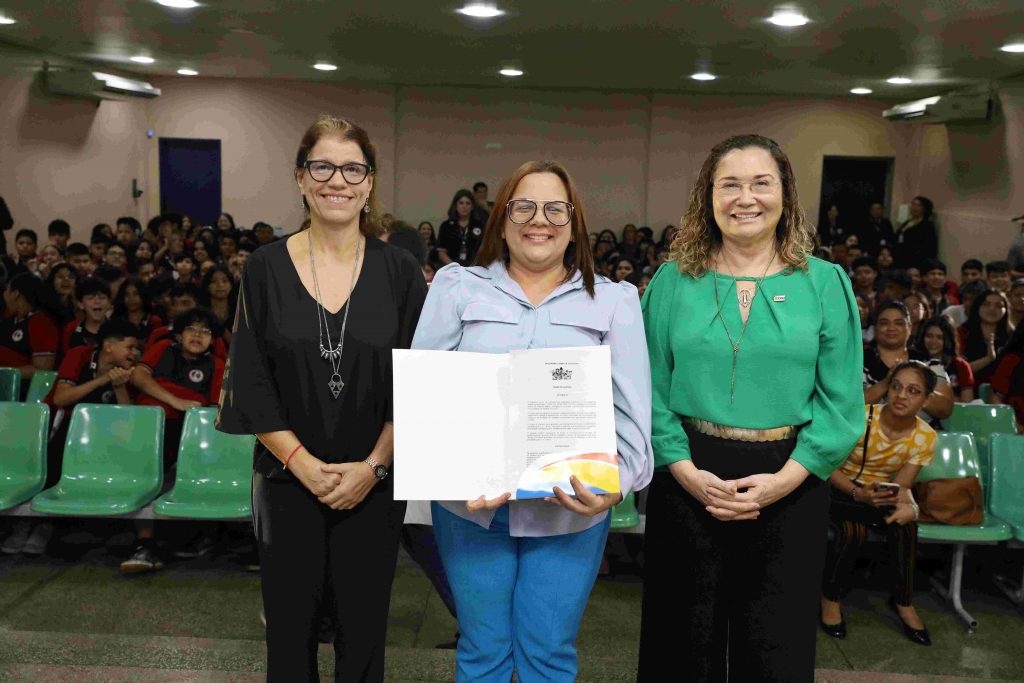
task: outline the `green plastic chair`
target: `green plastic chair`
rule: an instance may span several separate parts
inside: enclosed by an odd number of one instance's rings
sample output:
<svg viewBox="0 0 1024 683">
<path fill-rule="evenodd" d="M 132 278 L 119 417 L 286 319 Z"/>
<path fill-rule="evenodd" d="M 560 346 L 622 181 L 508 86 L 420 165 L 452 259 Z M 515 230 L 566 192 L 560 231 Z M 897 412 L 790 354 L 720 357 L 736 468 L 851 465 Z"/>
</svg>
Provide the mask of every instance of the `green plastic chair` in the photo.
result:
<svg viewBox="0 0 1024 683">
<path fill-rule="evenodd" d="M 1017 541 L 1024 541 L 1024 436 L 1003 434 L 995 434 L 990 441 L 990 456 L 992 468 L 992 487 L 990 508 L 992 513 L 1009 524 Z M 994 578 L 997 585 L 1011 600 L 1018 604 L 1024 603 L 1024 575 L 1018 584 L 1014 585 L 1004 577 L 997 575 Z"/>
<path fill-rule="evenodd" d="M 990 468 L 988 461 L 988 442 L 991 435 L 997 433 L 1016 434 L 1015 414 L 1012 407 L 1004 405 L 966 404 L 956 403 L 951 417 L 944 421 L 945 429 L 950 432 L 962 432 L 974 434 L 984 478 L 983 485 L 989 480 Z"/>
<path fill-rule="evenodd" d="M 162 483 L 162 444 L 165 413 L 161 407 L 88 404 L 79 404 L 75 408 L 70 421 L 60 480 L 55 486 L 40 493 L 32 499 L 32 510 L 44 514 L 86 516 L 108 516 L 129 513 L 142 508 L 159 494 Z"/>
<path fill-rule="evenodd" d="M 614 529 L 625 529 L 636 527 L 640 522 L 640 518 L 636 507 L 634 493 L 631 491 L 626 494 L 621 502 L 613 507 L 611 511 L 611 519 L 610 526 Z"/>
<path fill-rule="evenodd" d="M 21 374 L 19 368 L 0 368 L 0 401 L 19 401 L 20 396 L 21 378 Z"/>
<path fill-rule="evenodd" d="M 0 510 L 14 507 L 30 499 L 42 490 L 46 479 L 47 443 L 49 424 L 49 408 L 46 404 L 2 402 L 0 406 L 0 490 Z"/>
<path fill-rule="evenodd" d="M 988 403 L 989 398 L 992 393 L 991 383 L 985 383 L 978 386 L 978 396 L 984 403 Z"/>
<path fill-rule="evenodd" d="M 953 544 L 955 548 L 948 587 L 942 585 L 933 579 L 933 584 L 938 592 L 952 603 L 955 612 L 966 624 L 971 634 L 977 629 L 977 622 L 963 607 L 961 593 L 964 558 L 967 544 L 992 544 L 1012 538 L 1012 531 L 1009 525 L 986 510 L 981 524 L 969 526 L 922 523 L 918 525 L 918 539 L 923 542 Z M 974 440 L 971 434 L 950 432 L 940 432 L 936 441 L 935 452 L 932 462 L 920 471 L 916 481 L 928 481 L 936 479 L 979 477 L 984 491 L 985 485 Z"/>
<path fill-rule="evenodd" d="M 57 377 L 57 371 L 47 371 L 37 370 L 34 374 L 30 383 L 27 395 L 25 400 L 29 403 L 42 403 L 50 392 Z"/>
<path fill-rule="evenodd" d="M 176 480 L 173 489 L 159 498 L 154 505 L 154 512 L 159 515 L 178 518 L 223 519 L 247 518 L 251 516 L 252 459 L 255 437 L 225 434 L 214 429 L 217 408 L 191 408 L 185 415 L 179 450 Z"/>
</svg>

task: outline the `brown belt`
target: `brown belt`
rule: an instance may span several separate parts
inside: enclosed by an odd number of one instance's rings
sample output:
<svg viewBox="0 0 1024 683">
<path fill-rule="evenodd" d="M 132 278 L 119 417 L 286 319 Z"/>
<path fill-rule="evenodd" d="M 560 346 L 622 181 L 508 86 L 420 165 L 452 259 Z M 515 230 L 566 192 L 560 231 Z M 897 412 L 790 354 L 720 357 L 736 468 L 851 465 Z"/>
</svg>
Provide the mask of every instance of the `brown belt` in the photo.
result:
<svg viewBox="0 0 1024 683">
<path fill-rule="evenodd" d="M 795 438 L 799 430 L 798 426 L 789 426 L 767 429 L 755 429 L 735 427 L 721 425 L 702 419 L 690 417 L 684 417 L 682 421 L 684 425 L 688 426 L 700 433 L 719 438 L 751 442 L 763 442 L 785 440 Z"/>
</svg>

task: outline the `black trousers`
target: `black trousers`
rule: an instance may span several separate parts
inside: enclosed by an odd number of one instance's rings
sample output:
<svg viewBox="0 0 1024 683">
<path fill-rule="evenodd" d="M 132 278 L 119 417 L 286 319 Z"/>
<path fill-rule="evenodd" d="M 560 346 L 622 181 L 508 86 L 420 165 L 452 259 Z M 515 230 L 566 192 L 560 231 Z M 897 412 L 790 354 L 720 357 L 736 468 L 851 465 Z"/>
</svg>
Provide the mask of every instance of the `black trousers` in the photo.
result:
<svg viewBox="0 0 1024 683">
<path fill-rule="evenodd" d="M 656 472 L 648 496 L 645 547 L 646 562 L 638 681 L 664 681 L 666 671 L 679 671 L 680 681 L 813 682 L 820 574 L 824 561 L 827 526 L 827 485 L 812 474 L 792 493 L 762 510 L 757 520 L 723 522 L 716 519 L 667 472 Z M 728 480 L 752 474 L 776 472 L 787 462 L 796 440 L 755 443 L 733 441 L 707 436 L 688 429 L 693 465 Z"/>
<path fill-rule="evenodd" d="M 406 503 L 393 501 L 391 479 L 378 483 L 359 507 L 350 511 L 334 511 L 325 506 L 298 482 L 290 479 L 270 479 L 256 472 L 253 479 L 253 514 L 261 566 L 262 592 L 267 625 L 268 683 L 293 683 L 320 680 L 317 665 L 317 635 L 321 602 L 335 622 L 335 681 L 356 682 L 378 682 L 384 679 L 384 649 L 390 597 Z"/>
<path fill-rule="evenodd" d="M 845 598 L 851 588 L 853 569 L 866 541 L 870 529 L 874 528 L 885 535 L 888 548 L 893 600 L 899 605 L 910 606 L 912 602 L 917 540 L 917 525 L 915 521 L 904 525 L 885 523 L 884 518 L 891 512 L 891 508 L 878 508 L 855 501 L 844 493 L 833 491 L 833 501 L 830 507 L 830 525 L 833 531 L 833 539 L 829 542 L 822 582 L 822 593 L 828 600 L 839 601 Z"/>
</svg>

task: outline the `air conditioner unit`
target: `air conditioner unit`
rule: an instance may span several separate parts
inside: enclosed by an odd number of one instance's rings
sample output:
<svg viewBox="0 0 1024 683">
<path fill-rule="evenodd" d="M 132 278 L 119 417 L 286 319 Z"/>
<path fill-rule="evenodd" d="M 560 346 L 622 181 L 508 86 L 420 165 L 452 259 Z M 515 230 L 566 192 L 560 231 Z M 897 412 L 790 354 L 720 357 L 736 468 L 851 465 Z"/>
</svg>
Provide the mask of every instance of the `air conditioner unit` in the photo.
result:
<svg viewBox="0 0 1024 683">
<path fill-rule="evenodd" d="M 121 99 L 128 97 L 154 98 L 160 95 L 161 91 L 145 81 L 137 80 L 100 72 L 95 72 L 72 69 L 53 69 L 44 64 L 43 81 L 47 92 L 53 94 L 94 100 Z"/>
<path fill-rule="evenodd" d="M 883 118 L 892 121 L 918 121 L 930 123 L 984 121 L 992 120 L 993 100 L 988 92 L 976 93 L 951 93 L 900 104 L 883 112 Z"/>
</svg>

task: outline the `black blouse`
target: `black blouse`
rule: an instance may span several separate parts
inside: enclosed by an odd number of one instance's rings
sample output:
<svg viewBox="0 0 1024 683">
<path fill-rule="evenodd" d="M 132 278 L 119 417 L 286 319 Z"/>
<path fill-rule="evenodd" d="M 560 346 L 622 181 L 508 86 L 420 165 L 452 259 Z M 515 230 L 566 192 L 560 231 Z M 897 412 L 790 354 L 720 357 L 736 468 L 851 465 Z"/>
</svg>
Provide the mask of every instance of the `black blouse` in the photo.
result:
<svg viewBox="0 0 1024 683">
<path fill-rule="evenodd" d="M 392 348 L 409 348 L 428 288 L 413 255 L 373 238 L 366 239 L 363 267 L 349 301 L 334 315 L 327 311 L 332 343 L 336 346 L 346 307 L 350 306 L 339 373 L 346 385 L 336 400 L 327 385 L 333 373 L 330 361 L 320 356 L 317 304 L 301 281 L 287 249 L 287 240 L 280 240 L 257 249 L 247 261 L 239 289 L 238 304 L 228 364 L 224 374 L 217 428 L 227 433 L 250 434 L 291 430 L 311 454 L 328 463 L 362 461 L 372 450 L 386 422 L 393 421 Z M 253 458 L 255 470 L 269 477 L 292 477 L 258 440 Z"/>
</svg>

